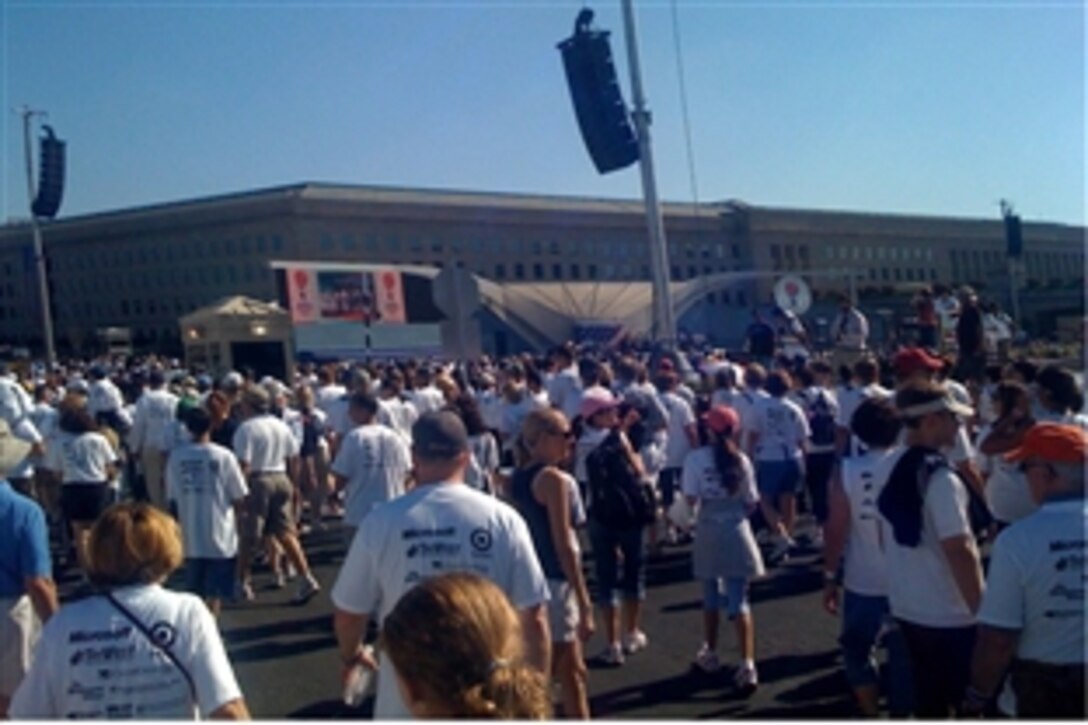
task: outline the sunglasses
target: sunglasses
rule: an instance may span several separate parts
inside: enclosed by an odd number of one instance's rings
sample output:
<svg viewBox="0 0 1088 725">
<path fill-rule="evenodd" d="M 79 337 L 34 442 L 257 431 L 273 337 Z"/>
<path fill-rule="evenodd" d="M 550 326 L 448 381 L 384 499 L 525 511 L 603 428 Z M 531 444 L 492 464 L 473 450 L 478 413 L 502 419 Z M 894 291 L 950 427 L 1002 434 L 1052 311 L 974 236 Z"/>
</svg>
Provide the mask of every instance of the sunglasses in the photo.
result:
<svg viewBox="0 0 1088 725">
<path fill-rule="evenodd" d="M 575 439 L 575 435 L 573 431 L 568 429 L 569 430 L 549 430 L 548 433 L 553 436 L 561 437 L 568 441 L 572 441 Z"/>
</svg>

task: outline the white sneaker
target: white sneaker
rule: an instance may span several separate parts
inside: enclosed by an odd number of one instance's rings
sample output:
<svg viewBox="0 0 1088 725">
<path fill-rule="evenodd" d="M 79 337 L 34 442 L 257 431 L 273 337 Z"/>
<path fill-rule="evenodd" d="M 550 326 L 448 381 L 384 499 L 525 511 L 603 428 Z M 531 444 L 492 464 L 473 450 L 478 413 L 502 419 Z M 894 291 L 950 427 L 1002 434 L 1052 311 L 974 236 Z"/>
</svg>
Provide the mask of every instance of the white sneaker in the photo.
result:
<svg viewBox="0 0 1088 725">
<path fill-rule="evenodd" d="M 286 587 L 286 578 L 282 570 L 277 570 L 274 575 L 274 582 L 273 587 L 276 589 L 282 589 Z"/>
<path fill-rule="evenodd" d="M 645 649 L 648 645 L 648 638 L 645 633 L 639 630 L 634 630 L 636 631 L 626 634 L 623 639 L 623 651 L 627 654 L 633 654 Z"/>
<path fill-rule="evenodd" d="M 747 695 L 753 694 L 758 687 L 758 676 L 754 665 L 746 665 L 742 664 L 735 670 L 733 681 L 737 690 Z"/>
<path fill-rule="evenodd" d="M 718 671 L 721 666 L 720 661 L 717 654 L 704 643 L 698 651 L 695 660 L 695 665 L 705 673 L 713 673 Z"/>
<path fill-rule="evenodd" d="M 607 665 L 619 666 L 624 664 L 625 659 L 622 649 L 618 643 L 614 643 L 605 648 L 598 657 L 598 660 Z"/>
</svg>

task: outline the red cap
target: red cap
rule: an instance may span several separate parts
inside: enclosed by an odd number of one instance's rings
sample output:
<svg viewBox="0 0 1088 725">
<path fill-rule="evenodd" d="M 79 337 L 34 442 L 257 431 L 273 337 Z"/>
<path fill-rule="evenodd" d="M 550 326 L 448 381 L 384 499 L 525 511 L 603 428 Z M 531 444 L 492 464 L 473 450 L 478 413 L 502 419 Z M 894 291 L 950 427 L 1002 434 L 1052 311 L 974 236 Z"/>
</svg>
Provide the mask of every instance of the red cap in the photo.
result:
<svg viewBox="0 0 1088 725">
<path fill-rule="evenodd" d="M 921 348 L 911 347 L 903 349 L 896 353 L 892 360 L 892 367 L 898 374 L 909 374 L 919 370 L 937 371 L 944 367 L 944 363 L 941 359 L 931 355 Z"/>
<path fill-rule="evenodd" d="M 1083 463 L 1088 453 L 1088 434 L 1077 426 L 1052 423 L 1040 423 L 1031 427 L 1025 434 L 1020 446 L 1005 455 L 1006 461 L 1017 462 L 1032 458 L 1059 463 Z"/>
<path fill-rule="evenodd" d="M 740 422 L 738 414 L 733 408 L 723 405 L 718 405 L 711 408 L 703 417 L 704 421 L 710 429 L 719 434 L 723 434 L 738 431 Z"/>
</svg>

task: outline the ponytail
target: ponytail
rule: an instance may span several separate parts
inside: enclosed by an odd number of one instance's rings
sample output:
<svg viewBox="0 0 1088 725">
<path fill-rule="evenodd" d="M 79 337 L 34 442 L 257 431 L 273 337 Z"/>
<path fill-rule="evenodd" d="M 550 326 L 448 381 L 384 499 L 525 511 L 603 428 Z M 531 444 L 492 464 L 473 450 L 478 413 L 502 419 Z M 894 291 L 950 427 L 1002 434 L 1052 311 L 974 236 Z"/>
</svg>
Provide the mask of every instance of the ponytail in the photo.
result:
<svg viewBox="0 0 1088 725">
<path fill-rule="evenodd" d="M 453 710 L 460 717 L 471 719 L 534 720 L 551 719 L 550 692 L 544 677 L 536 668 L 521 662 L 510 663 L 497 661 L 491 665 L 482 682 L 469 687 L 461 693 L 460 701 Z"/>
<path fill-rule="evenodd" d="M 740 452 L 729 431 L 724 435 L 719 436 L 717 441 L 712 443 L 714 456 L 715 467 L 718 473 L 723 488 L 731 495 L 736 493 L 742 474 Z"/>
</svg>

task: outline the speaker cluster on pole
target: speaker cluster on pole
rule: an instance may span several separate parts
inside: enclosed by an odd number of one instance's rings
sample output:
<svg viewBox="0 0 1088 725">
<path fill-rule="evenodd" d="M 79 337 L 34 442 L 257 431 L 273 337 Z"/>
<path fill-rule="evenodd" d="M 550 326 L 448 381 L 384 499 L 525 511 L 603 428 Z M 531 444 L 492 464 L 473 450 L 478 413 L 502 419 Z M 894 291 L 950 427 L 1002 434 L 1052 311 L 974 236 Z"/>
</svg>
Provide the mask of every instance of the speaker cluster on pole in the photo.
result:
<svg viewBox="0 0 1088 725">
<path fill-rule="evenodd" d="M 65 171 L 65 142 L 56 138 L 52 128 L 47 125 L 42 125 L 46 135 L 41 138 L 39 174 L 37 194 L 32 204 L 32 212 L 36 217 L 53 219 L 60 208 L 63 194 Z"/>
<path fill-rule="evenodd" d="M 1005 233 L 1007 244 L 1007 256 L 1015 258 L 1019 258 L 1023 252 L 1023 245 L 1021 224 L 1021 220 L 1019 216 L 1010 212 L 1004 216 Z"/>
<path fill-rule="evenodd" d="M 598 172 L 602 174 L 627 167 L 639 159 L 638 140 L 619 86 L 609 42 L 609 32 L 589 29 L 593 14 L 591 10 L 583 9 L 577 18 L 573 35 L 559 44 L 572 101 L 583 140 Z"/>
</svg>

